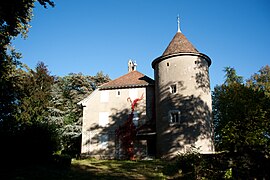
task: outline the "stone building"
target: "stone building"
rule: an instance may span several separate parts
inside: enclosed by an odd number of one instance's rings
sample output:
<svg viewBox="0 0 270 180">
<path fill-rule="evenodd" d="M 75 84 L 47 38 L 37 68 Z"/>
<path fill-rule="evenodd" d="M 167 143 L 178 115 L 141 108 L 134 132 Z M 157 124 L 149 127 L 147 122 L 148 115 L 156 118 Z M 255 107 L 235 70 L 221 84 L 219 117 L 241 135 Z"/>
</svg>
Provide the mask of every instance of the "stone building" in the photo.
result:
<svg viewBox="0 0 270 180">
<path fill-rule="evenodd" d="M 180 23 L 178 18 L 178 30 L 166 49 L 163 54 L 152 62 L 152 67 L 154 70 L 155 81 L 136 70 L 136 63 L 129 61 L 127 74 L 105 84 L 96 90 L 88 97 L 79 103 L 83 105 L 82 154 L 96 157 L 113 158 L 119 158 L 119 145 L 115 137 L 115 129 L 127 119 L 127 116 L 130 112 L 130 105 L 126 98 L 133 100 L 139 97 L 143 97 L 134 114 L 133 122 L 140 130 L 137 135 L 138 146 L 137 151 L 137 157 L 143 156 L 153 155 L 159 158 L 173 158 L 180 152 L 184 153 L 194 148 L 201 153 L 214 153 L 211 100 L 209 73 L 209 67 L 211 64 L 211 59 L 206 55 L 198 51 L 188 40 L 180 30 Z"/>
<path fill-rule="evenodd" d="M 154 80 L 137 71 L 136 68 L 136 64 L 130 60 L 128 63 L 128 73 L 114 80 L 104 84 L 98 88 L 89 96 L 85 99 L 78 103 L 83 106 L 83 117 L 82 140 L 82 144 L 81 151 L 82 155 L 95 157 L 98 158 L 120 158 L 119 142 L 117 142 L 115 131 L 128 117 L 131 111 L 131 107 L 129 99 L 132 101 L 138 98 L 143 97 L 134 113 L 133 123 L 139 128 L 153 120 L 153 114 L 154 84 Z M 137 153 L 137 156 L 145 156 L 153 151 L 150 147 L 149 151 L 148 149 L 147 143 L 154 144 L 145 139 L 138 139 L 140 153 Z"/>
</svg>

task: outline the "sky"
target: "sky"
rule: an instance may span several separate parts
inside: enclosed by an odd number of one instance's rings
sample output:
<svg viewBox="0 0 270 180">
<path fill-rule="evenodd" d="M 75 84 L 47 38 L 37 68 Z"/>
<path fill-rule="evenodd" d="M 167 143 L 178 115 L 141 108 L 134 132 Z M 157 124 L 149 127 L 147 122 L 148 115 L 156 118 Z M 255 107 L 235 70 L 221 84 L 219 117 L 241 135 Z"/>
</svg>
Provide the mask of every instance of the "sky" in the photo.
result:
<svg viewBox="0 0 270 180">
<path fill-rule="evenodd" d="M 177 17 L 179 13 L 182 32 L 197 49 L 211 58 L 210 74 L 211 88 L 224 82 L 224 68 L 228 66 L 235 68 L 238 74 L 247 79 L 265 65 L 270 65 L 270 0 L 264 0 L 169 0 L 79 0 L 75 1 L 69 0 L 54 0 L 56 7 L 44 9 L 38 3 L 34 9 L 34 16 L 31 22 L 31 27 L 27 40 L 19 37 L 15 39 L 13 44 L 23 57 L 21 61 L 33 69 L 39 61 L 43 61 L 48 67 L 51 75 L 64 76 L 70 73 L 82 73 L 86 75 L 94 75 L 100 71 L 114 79 L 127 73 L 127 63 L 130 58 L 138 64 L 137 70 L 154 79 L 154 74 L 151 64 L 154 59 L 161 56 L 177 31 Z"/>
</svg>

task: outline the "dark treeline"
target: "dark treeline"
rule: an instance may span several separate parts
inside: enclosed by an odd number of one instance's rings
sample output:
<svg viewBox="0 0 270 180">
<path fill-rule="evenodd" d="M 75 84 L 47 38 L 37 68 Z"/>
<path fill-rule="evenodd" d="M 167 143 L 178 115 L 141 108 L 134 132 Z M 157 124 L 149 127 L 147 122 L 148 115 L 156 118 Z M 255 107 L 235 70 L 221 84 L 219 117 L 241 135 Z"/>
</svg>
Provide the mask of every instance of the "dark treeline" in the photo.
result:
<svg viewBox="0 0 270 180">
<path fill-rule="evenodd" d="M 1 144 L 0 155 L 7 156 L 11 159 L 17 160 L 25 162 L 50 160 L 50 157 L 54 154 L 65 154 L 74 157 L 80 154 L 81 139 L 82 109 L 76 104 L 81 100 L 90 95 L 93 90 L 101 84 L 110 80 L 108 76 L 103 74 L 102 72 L 98 72 L 95 76 L 87 76 L 80 73 L 76 74 L 72 73 L 63 77 L 51 76 L 48 69 L 43 62 L 39 62 L 34 70 L 30 69 L 25 65 L 18 65 L 11 76 L 16 80 L 12 82 L 14 88 L 16 92 L 13 102 L 9 102 L 12 106 L 12 111 L 4 111 L 4 106 L 1 110 L 0 129 L 0 140 Z M 9 95 L 9 89 L 2 89 L 2 99 L 9 99 L 5 95 Z"/>
<path fill-rule="evenodd" d="M 20 35 L 26 38 L 29 30 L 29 24 L 33 16 L 32 12 L 34 7 L 39 4 L 46 8 L 56 5 L 50 0 L 30 0 L 26 1 L 8 0 L 4 0 L 0 2 L 0 148 L 0 155 L 2 166 L 9 162 L 13 165 L 34 162 L 42 162 L 50 160 L 54 154 L 67 154 L 73 157 L 80 153 L 80 142 L 82 118 L 82 109 L 76 105 L 81 100 L 87 96 L 98 86 L 103 83 L 108 81 L 109 77 L 100 72 L 93 76 L 86 76 L 82 74 L 70 74 L 63 77 L 51 76 L 47 67 L 43 62 L 39 62 L 35 69 L 31 69 L 20 62 L 21 54 L 16 51 L 12 45 L 12 40 Z"/>
</svg>

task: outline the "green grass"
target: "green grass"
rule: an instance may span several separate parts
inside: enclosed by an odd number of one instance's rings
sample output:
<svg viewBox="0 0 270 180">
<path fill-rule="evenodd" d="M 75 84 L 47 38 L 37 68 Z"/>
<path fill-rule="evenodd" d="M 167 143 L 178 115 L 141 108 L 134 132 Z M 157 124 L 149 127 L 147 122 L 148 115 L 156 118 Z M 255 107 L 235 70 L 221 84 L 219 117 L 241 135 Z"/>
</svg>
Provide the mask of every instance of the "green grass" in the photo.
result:
<svg viewBox="0 0 270 180">
<path fill-rule="evenodd" d="M 10 171 L 1 172 L 0 179 L 16 179 L 20 180 L 31 179 L 63 179 L 67 180 L 72 179 L 80 180 L 87 179 L 168 179 L 162 172 L 165 166 L 165 162 L 159 160 L 147 161 L 128 161 L 106 160 L 85 159 L 83 160 L 72 160 L 70 168 L 62 168 L 54 166 L 31 166 L 21 167 L 14 169 Z"/>
</svg>

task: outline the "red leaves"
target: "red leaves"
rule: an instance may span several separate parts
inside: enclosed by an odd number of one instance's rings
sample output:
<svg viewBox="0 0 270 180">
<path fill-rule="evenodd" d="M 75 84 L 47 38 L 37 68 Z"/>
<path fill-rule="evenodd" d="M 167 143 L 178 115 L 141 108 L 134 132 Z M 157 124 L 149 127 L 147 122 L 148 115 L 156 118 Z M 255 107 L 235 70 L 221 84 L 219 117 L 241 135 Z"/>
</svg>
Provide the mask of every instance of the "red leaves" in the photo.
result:
<svg viewBox="0 0 270 180">
<path fill-rule="evenodd" d="M 131 160 L 135 160 L 134 148 L 134 144 L 136 136 L 137 131 L 136 127 L 133 122 L 134 112 L 135 108 L 136 108 L 139 101 L 143 99 L 143 93 L 141 97 L 136 99 L 132 102 L 131 98 L 126 99 L 131 103 L 131 110 L 132 110 L 128 117 L 127 121 L 125 121 L 125 123 L 117 129 L 116 130 L 116 134 L 117 138 L 119 138 L 121 145 L 122 149 L 123 149 L 126 156 Z"/>
</svg>

